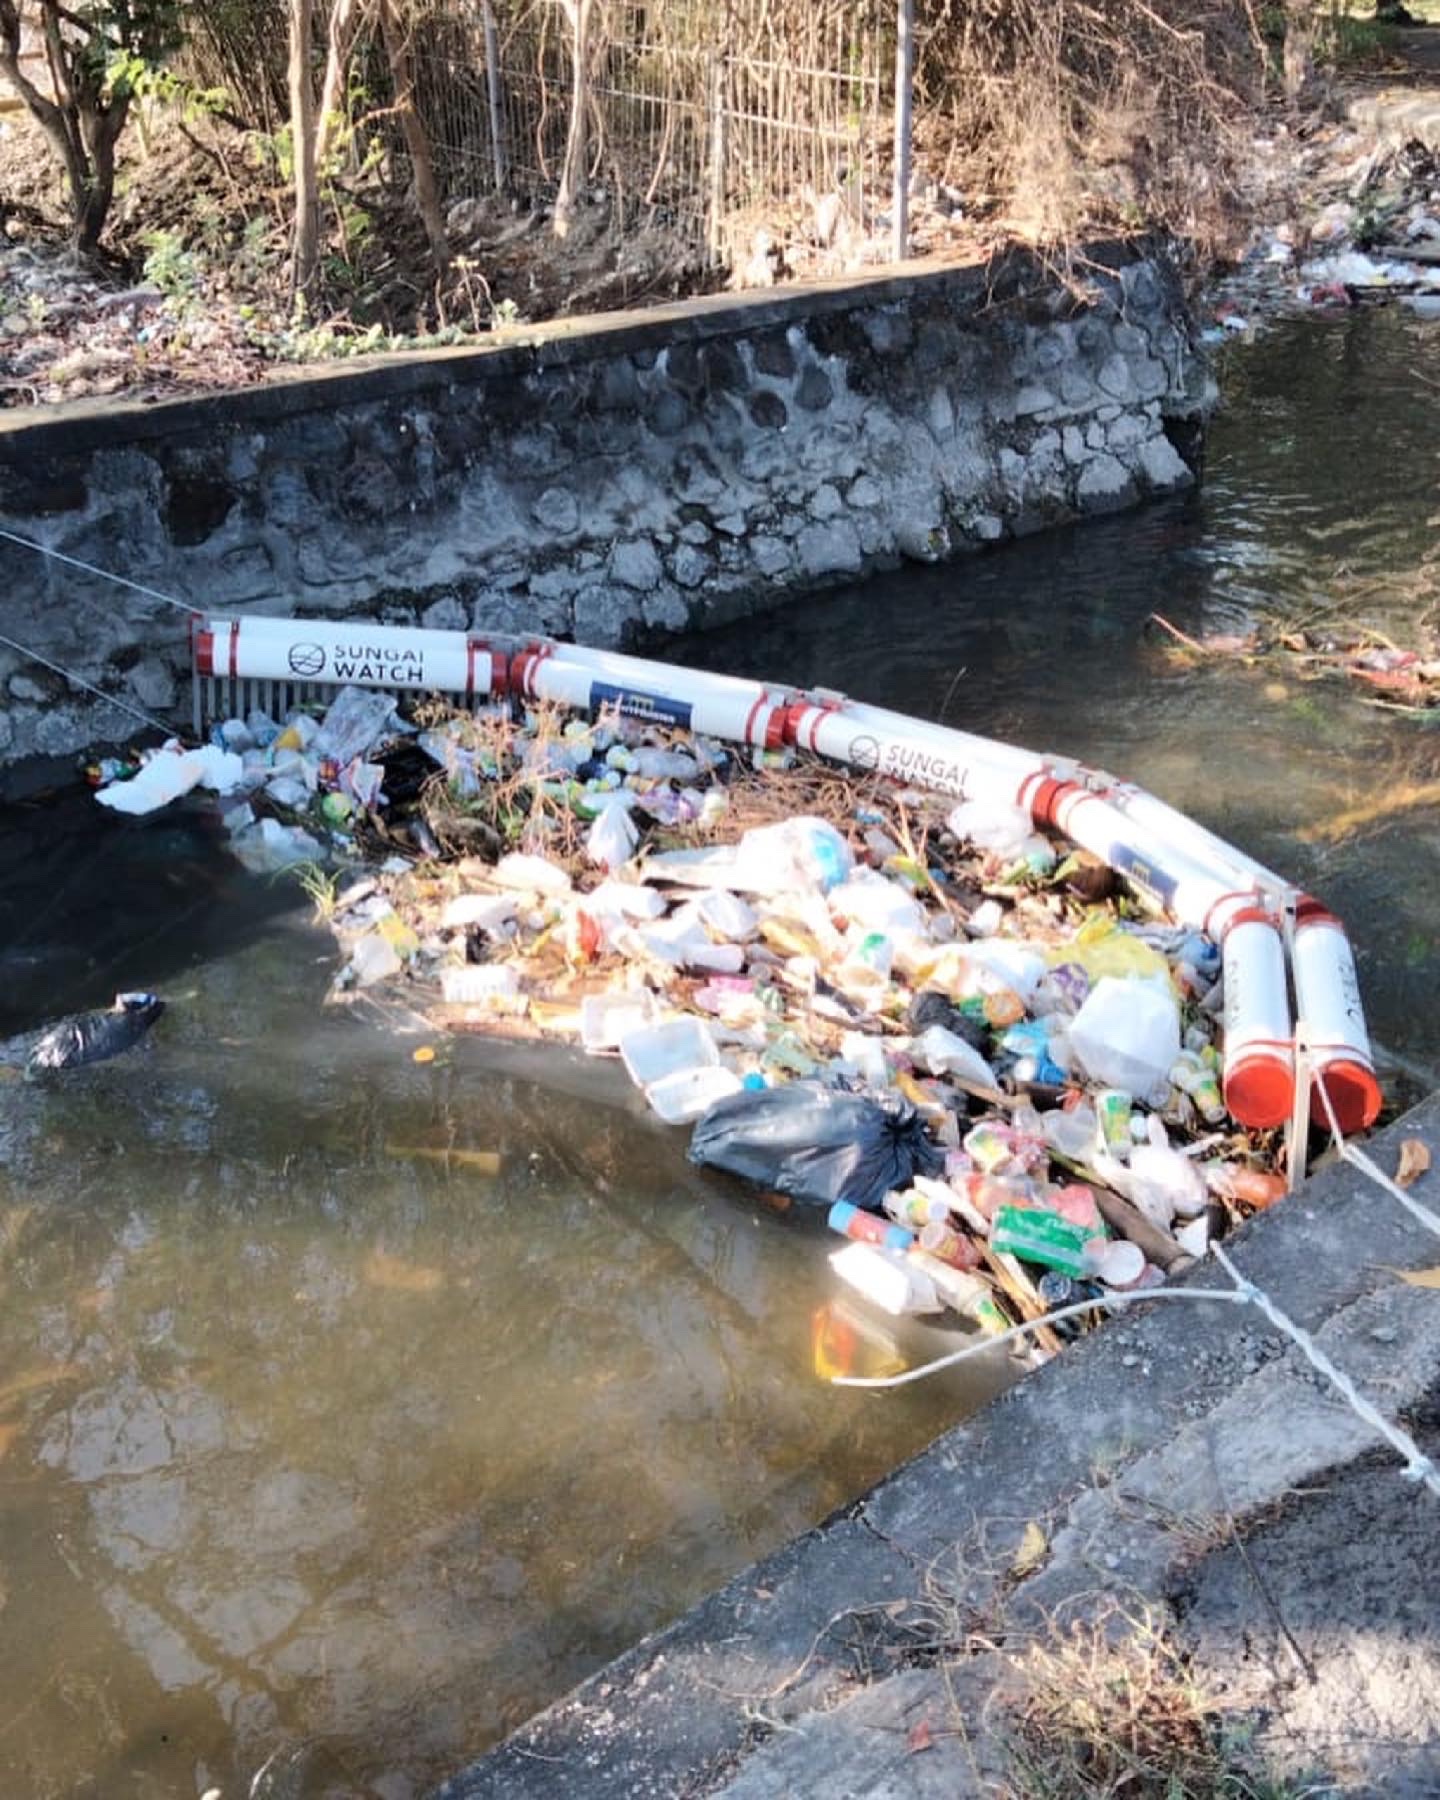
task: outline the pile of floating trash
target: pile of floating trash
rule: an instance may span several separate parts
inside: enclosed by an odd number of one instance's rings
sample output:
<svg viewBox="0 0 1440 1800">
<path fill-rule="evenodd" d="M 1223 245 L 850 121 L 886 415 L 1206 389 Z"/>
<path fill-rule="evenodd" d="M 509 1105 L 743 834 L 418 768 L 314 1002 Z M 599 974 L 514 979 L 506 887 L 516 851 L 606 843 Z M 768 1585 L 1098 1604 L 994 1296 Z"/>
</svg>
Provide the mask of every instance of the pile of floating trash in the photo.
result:
<svg viewBox="0 0 1440 1800">
<path fill-rule="evenodd" d="M 839 1276 L 892 1316 L 952 1308 L 991 1332 L 1090 1295 L 1140 1293 L 1203 1254 L 1211 1234 L 1284 1194 L 1281 1131 L 1244 1131 L 1228 1121 L 1219 1078 L 1220 955 L 1209 937 L 1159 922 L 1102 862 L 1037 830 L 1029 813 L 915 790 L 797 752 L 724 744 L 663 722 L 494 704 L 463 712 L 435 700 L 402 719 L 390 692 L 344 689 L 325 713 L 226 720 L 199 751 L 168 746 L 138 767 L 96 770 L 102 803 L 142 812 L 202 782 L 219 790 L 235 851 L 255 869 L 298 865 L 344 953 L 331 997 L 397 1007 L 435 1030 L 549 1039 L 619 1059 L 659 1120 L 692 1128 L 691 1159 L 744 1178 L 791 1205 L 816 1205 L 848 1243 L 832 1257 Z M 358 875 L 326 875 L 319 866 L 337 854 L 363 863 Z"/>
</svg>

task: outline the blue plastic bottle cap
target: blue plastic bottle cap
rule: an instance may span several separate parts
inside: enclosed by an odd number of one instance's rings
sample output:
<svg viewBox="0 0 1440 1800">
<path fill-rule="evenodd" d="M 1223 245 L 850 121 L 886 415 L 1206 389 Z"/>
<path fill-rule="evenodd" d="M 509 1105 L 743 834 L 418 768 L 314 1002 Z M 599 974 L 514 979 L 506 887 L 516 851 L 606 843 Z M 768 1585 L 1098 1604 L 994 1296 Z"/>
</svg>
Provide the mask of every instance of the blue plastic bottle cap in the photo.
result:
<svg viewBox="0 0 1440 1800">
<path fill-rule="evenodd" d="M 767 1084 L 763 1075 L 757 1071 L 752 1071 L 744 1076 L 742 1080 L 742 1088 L 751 1092 L 764 1090 Z"/>
</svg>

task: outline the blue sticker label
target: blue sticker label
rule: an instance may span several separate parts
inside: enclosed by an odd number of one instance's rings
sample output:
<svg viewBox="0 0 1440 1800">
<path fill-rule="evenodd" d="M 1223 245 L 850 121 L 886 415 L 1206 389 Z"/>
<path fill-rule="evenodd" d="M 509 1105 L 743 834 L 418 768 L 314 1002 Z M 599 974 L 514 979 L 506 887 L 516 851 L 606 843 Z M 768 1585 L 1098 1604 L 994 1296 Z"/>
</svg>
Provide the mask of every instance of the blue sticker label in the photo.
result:
<svg viewBox="0 0 1440 1800">
<path fill-rule="evenodd" d="M 1113 870 L 1125 876 L 1145 891 L 1167 905 L 1173 898 L 1178 884 L 1176 880 L 1153 862 L 1126 846 L 1112 844 L 1105 859 Z"/>
<path fill-rule="evenodd" d="M 690 703 L 636 689 L 631 689 L 597 681 L 591 684 L 591 706 L 597 710 L 605 706 L 615 707 L 621 715 L 659 724 L 668 724 L 688 729 L 691 724 L 692 708 Z"/>
</svg>

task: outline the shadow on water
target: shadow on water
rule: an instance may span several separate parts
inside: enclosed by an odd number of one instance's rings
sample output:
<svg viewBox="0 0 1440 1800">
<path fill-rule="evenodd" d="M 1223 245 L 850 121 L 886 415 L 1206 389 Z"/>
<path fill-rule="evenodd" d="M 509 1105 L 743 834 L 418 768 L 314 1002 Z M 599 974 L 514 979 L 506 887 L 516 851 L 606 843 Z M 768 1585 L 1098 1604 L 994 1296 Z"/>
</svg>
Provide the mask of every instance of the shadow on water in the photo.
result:
<svg viewBox="0 0 1440 1800">
<path fill-rule="evenodd" d="M 284 887 L 251 882 L 224 859 L 203 809 L 121 825 L 82 796 L 0 818 L 0 1034 L 137 985 L 161 988 L 172 1009 L 137 1054 L 64 1080 L 0 1085 L 0 1614 L 8 1650 L 0 1722 L 0 1792 L 53 1800 L 242 1795 L 270 1758 L 258 1795 L 410 1800 L 566 1687 L 768 1548 L 847 1501 L 1005 1379 L 994 1366 L 882 1399 L 830 1390 L 815 1374 L 812 1328 L 831 1295 L 819 1221 L 776 1218 L 684 1162 L 684 1138 L 651 1122 L 618 1072 L 561 1053 L 454 1043 L 424 1066 L 393 1021 L 321 1006 L 334 952 Z M 1350 920 L 1380 1032 L 1440 1060 L 1440 1027 L 1415 1004 L 1436 975 L 1435 826 L 1419 812 L 1327 849 L 1302 834 L 1432 758 L 1426 732 L 1283 669 L 1177 665 L 1142 627 L 1157 605 L 1184 628 L 1225 628 L 1336 603 L 1407 635 L 1434 601 L 1440 396 L 1412 376 L 1432 338 L 1396 316 L 1283 328 L 1232 359 L 1204 491 L 1184 502 L 1046 537 L 950 567 L 908 571 L 679 648 L 686 660 L 824 685 L 1107 765 L 1150 786 L 1324 893 Z M 822 1313 L 826 1353 L 913 1354 Z"/>
</svg>

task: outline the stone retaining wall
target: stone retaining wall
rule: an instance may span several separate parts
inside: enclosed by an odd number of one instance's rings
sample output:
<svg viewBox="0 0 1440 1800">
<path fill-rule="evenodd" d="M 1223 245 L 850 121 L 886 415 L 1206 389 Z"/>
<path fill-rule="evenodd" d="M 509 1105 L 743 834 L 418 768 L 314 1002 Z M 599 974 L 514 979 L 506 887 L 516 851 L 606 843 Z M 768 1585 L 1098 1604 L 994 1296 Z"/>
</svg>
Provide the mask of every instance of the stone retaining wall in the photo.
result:
<svg viewBox="0 0 1440 1800">
<path fill-rule="evenodd" d="M 1079 292 L 1025 253 L 980 268 L 908 270 L 846 285 L 704 301 L 511 335 L 494 348 L 418 356 L 191 400 L 0 415 L 0 524 L 208 608 L 344 615 L 559 636 L 615 647 L 721 622 L 905 558 L 927 560 L 1183 486 L 1192 476 L 1180 453 L 1214 396 L 1174 276 L 1162 258 L 1091 246 Z M 181 614 L 1 543 L 0 631 L 153 713 L 181 702 L 188 656 Z M 131 727 L 54 676 L 0 650 L 10 704 L 0 718 L 0 757 L 66 752 Z"/>
</svg>

